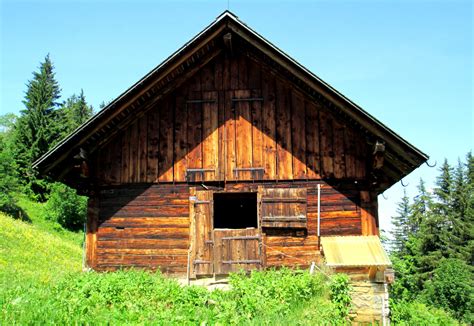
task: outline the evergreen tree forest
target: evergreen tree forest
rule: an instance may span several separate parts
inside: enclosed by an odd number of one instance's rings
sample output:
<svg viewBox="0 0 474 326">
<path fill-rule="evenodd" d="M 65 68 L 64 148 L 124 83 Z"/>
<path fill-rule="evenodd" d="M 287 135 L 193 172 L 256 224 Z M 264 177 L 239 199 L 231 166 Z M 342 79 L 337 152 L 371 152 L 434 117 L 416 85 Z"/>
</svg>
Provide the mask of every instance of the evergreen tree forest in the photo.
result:
<svg viewBox="0 0 474 326">
<path fill-rule="evenodd" d="M 416 195 L 411 201 L 406 192 L 398 205 L 397 215 L 392 218 L 392 238 L 390 242 L 391 258 L 394 265 L 396 280 L 391 290 L 392 302 L 399 303 L 418 301 L 434 307 L 443 309 L 459 320 L 463 320 L 471 325 L 474 321 L 474 276 L 473 272 L 474 256 L 474 158 L 469 152 L 464 161 L 459 160 L 453 167 L 446 159 L 439 169 L 439 173 L 432 191 L 428 191 L 423 180 L 419 182 Z"/>
<path fill-rule="evenodd" d="M 21 211 L 16 202 L 17 194 L 23 194 L 34 200 L 42 202 L 46 201 L 52 196 L 68 197 L 70 207 L 85 207 L 85 198 L 78 197 L 75 191 L 63 185 L 56 185 L 46 179 L 39 179 L 32 166 L 33 162 L 93 115 L 93 107 L 88 105 L 83 91 L 72 95 L 65 100 L 62 99 L 60 86 L 55 77 L 55 70 L 52 60 L 48 54 L 33 73 L 31 78 L 27 83 L 23 103 L 23 108 L 18 116 L 10 113 L 0 117 L 0 210 L 15 216 L 21 215 Z M 73 218 L 80 220 L 84 219 L 85 210 Z M 60 224 L 64 226 L 82 224 L 65 222 Z M 60 212 L 56 212 L 56 215 L 65 215 Z"/>
</svg>

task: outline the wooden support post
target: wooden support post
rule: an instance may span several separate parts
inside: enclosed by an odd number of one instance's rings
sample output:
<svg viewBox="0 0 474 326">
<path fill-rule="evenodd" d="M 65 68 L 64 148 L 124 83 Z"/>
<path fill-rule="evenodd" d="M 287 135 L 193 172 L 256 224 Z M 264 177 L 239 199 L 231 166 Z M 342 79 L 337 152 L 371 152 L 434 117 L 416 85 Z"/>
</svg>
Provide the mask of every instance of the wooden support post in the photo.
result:
<svg viewBox="0 0 474 326">
<path fill-rule="evenodd" d="M 87 217 L 86 230 L 86 264 L 87 268 L 95 269 L 97 266 L 97 233 L 99 214 L 99 201 L 98 197 L 94 196 L 89 198 L 88 203 Z"/>
<path fill-rule="evenodd" d="M 361 191 L 360 193 L 361 205 L 360 203 L 361 211 L 361 225 L 362 235 L 379 235 L 379 231 L 377 225 L 377 203 L 372 201 L 376 201 L 376 196 L 368 191 Z"/>
</svg>

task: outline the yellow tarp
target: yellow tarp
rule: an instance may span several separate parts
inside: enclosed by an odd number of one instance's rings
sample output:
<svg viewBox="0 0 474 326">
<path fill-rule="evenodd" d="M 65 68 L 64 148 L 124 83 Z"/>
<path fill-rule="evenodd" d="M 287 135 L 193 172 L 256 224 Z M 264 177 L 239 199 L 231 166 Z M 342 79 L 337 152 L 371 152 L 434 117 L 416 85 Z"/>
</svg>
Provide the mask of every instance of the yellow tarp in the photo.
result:
<svg viewBox="0 0 474 326">
<path fill-rule="evenodd" d="M 321 243 L 327 265 L 332 267 L 353 266 L 391 266 L 391 262 L 382 245 L 378 236 L 341 236 L 337 237 L 321 237 Z"/>
</svg>

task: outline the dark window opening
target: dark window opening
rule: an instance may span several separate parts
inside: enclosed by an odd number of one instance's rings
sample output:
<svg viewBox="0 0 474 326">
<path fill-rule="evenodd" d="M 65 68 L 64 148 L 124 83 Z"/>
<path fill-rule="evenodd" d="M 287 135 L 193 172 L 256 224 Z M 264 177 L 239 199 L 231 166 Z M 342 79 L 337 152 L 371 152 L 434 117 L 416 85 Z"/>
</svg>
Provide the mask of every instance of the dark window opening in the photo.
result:
<svg viewBox="0 0 474 326">
<path fill-rule="evenodd" d="M 214 228 L 244 229 L 244 228 L 258 227 L 257 208 L 257 193 L 214 193 Z"/>
</svg>

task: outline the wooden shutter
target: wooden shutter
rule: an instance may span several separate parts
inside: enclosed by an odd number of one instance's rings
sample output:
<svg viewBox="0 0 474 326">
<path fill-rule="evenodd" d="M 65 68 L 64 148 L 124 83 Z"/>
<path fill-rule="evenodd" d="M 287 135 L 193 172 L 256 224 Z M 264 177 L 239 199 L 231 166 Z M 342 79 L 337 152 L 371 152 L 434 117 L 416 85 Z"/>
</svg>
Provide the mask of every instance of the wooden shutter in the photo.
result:
<svg viewBox="0 0 474 326">
<path fill-rule="evenodd" d="M 261 222 L 261 226 L 267 228 L 307 228 L 307 193 L 306 188 L 292 188 L 288 189 L 278 188 L 267 188 L 262 190 L 262 207 L 261 214 L 262 218 Z"/>
</svg>

